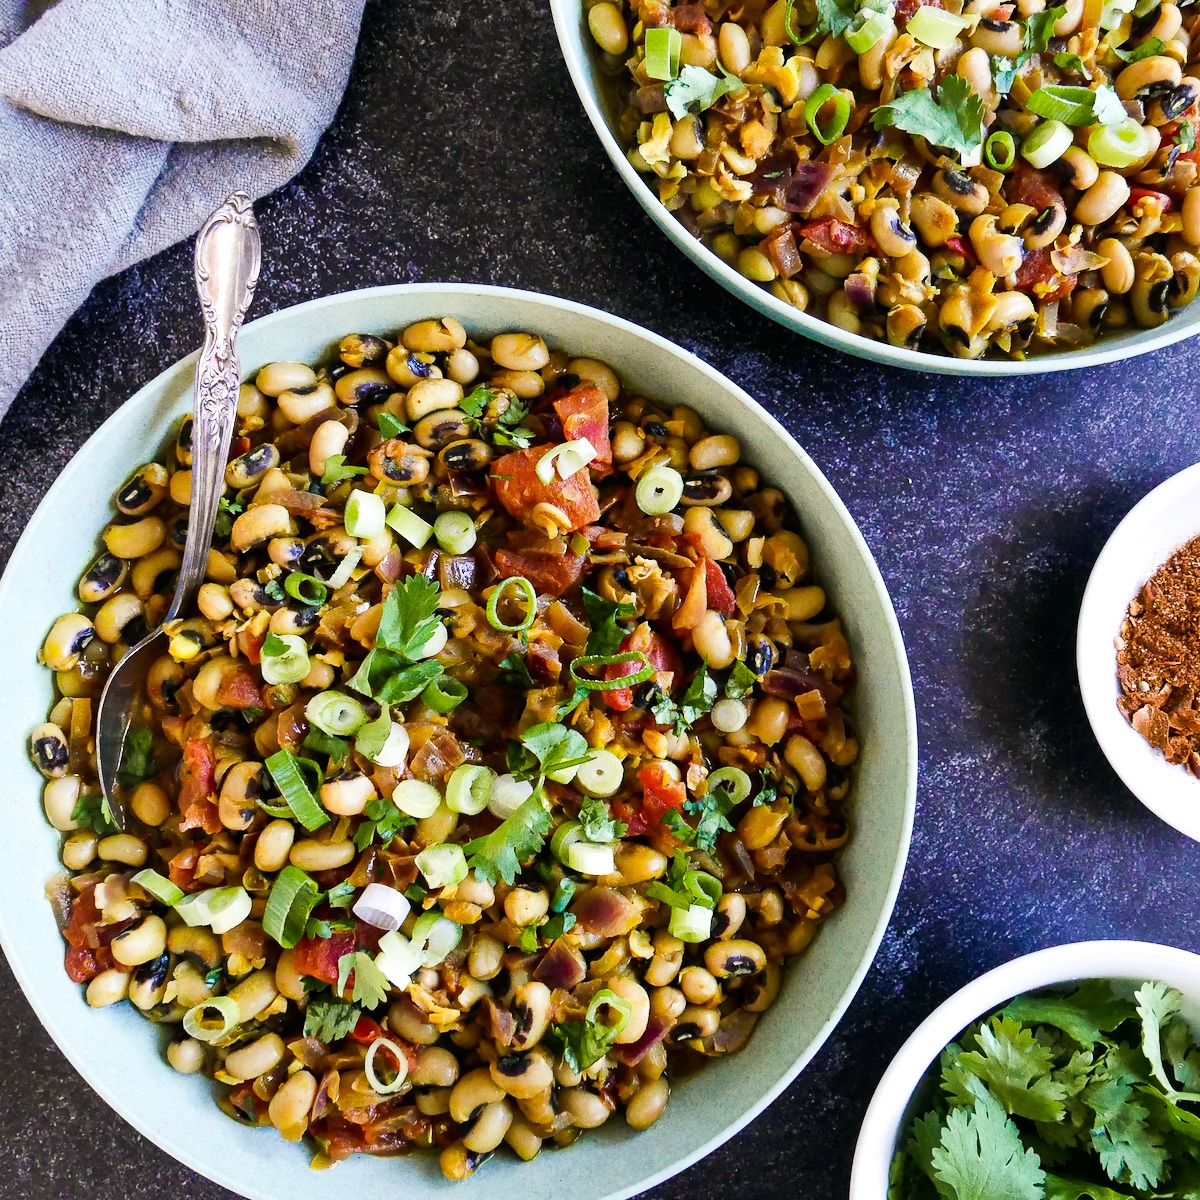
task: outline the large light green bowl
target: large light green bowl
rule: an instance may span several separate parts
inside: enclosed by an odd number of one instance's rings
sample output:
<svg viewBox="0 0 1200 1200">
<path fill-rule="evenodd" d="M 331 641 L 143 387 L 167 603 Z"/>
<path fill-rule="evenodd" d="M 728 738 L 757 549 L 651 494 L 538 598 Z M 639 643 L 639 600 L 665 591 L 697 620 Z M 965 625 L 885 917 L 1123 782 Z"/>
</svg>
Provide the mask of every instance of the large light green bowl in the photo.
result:
<svg viewBox="0 0 1200 1200">
<path fill-rule="evenodd" d="M 350 331 L 392 332 L 420 317 L 454 315 L 478 338 L 506 329 L 532 329 L 554 344 L 611 362 L 630 385 L 653 397 L 694 406 L 714 428 L 737 432 L 751 462 L 788 493 L 800 515 L 818 575 L 844 619 L 860 674 L 857 720 L 863 751 L 854 789 L 854 836 L 840 863 L 849 899 L 787 976 L 779 1001 L 762 1019 L 747 1050 L 678 1083 L 666 1115 L 646 1133 L 634 1134 L 620 1120 L 583 1138 L 571 1151 L 544 1153 L 528 1165 L 501 1154 L 470 1183 L 451 1185 L 442 1180 L 435 1157 L 349 1161 L 333 1171 L 312 1172 L 305 1148 L 282 1142 L 272 1130 L 247 1130 L 219 1113 L 206 1080 L 176 1074 L 162 1061 L 160 1032 L 127 1006 L 92 1011 L 63 971 L 63 943 L 43 895 L 45 881 L 56 870 L 58 838 L 40 814 L 40 779 L 26 757 L 25 740 L 51 703 L 50 677 L 34 658 L 52 618 L 75 607 L 75 581 L 92 554 L 114 492 L 134 468 L 156 454 L 173 421 L 190 409 L 193 358 L 163 372 L 113 415 L 78 453 L 41 503 L 0 581 L 0 626 L 6 630 L 7 671 L 0 697 L 0 768 L 6 869 L 0 873 L 0 943 L 31 1004 L 67 1058 L 119 1114 L 166 1151 L 214 1181 L 255 1200 L 339 1200 L 396 1190 L 410 1200 L 445 1194 L 519 1200 L 533 1196 L 596 1200 L 628 1196 L 670 1176 L 727 1139 L 775 1097 L 811 1058 L 842 1015 L 877 951 L 904 868 L 912 821 L 916 773 L 916 728 L 908 666 L 892 606 L 867 546 L 829 483 L 781 427 L 750 398 L 701 361 L 641 328 L 580 305 L 508 289 L 435 284 L 384 287 L 317 300 L 252 322 L 242 332 L 242 360 L 247 374 L 275 358 L 316 361 Z"/>
<path fill-rule="evenodd" d="M 1033 374 L 1095 366 L 1154 351 L 1200 331 L 1200 303 L 1194 303 L 1176 313 L 1158 329 L 1132 329 L 1108 334 L 1092 348 L 1040 353 L 1023 361 L 1004 359 L 970 360 L 902 348 L 846 331 L 788 305 L 734 269 L 696 238 L 663 206 L 649 181 L 631 166 L 615 134 L 618 112 L 611 94 L 611 82 L 600 69 L 601 54 L 586 25 L 586 5 L 579 0 L 550 0 L 550 7 L 567 68 L 587 114 L 608 156 L 635 198 L 670 241 L 708 275 L 748 305 L 783 326 L 820 343 L 875 362 L 931 373 L 996 377 Z"/>
</svg>

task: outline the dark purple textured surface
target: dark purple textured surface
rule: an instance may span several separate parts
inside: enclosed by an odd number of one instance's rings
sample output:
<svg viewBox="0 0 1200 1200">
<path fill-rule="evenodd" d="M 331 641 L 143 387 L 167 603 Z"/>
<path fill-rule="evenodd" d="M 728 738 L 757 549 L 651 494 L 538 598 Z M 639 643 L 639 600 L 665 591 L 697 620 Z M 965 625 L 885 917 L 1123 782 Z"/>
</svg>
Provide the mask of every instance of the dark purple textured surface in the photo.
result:
<svg viewBox="0 0 1200 1200">
<path fill-rule="evenodd" d="M 536 0 L 469 8 L 458 0 L 369 4 L 358 61 L 339 117 L 298 182 L 259 205 L 265 256 L 255 315 L 326 293 L 393 281 L 474 280 L 553 292 L 627 316 L 696 352 L 777 412 L 834 483 L 861 526 L 891 589 L 911 656 L 922 739 L 921 787 L 909 872 L 878 961 L 842 1024 L 802 1077 L 744 1133 L 654 1194 L 658 1198 L 843 1197 L 858 1125 L 879 1073 L 905 1036 L 930 1009 L 970 978 L 1020 952 L 1087 937 L 1136 937 L 1200 949 L 1200 849 L 1144 811 L 1105 765 L 1086 724 L 1074 681 L 1074 618 L 1090 566 L 1116 521 L 1154 484 L 1200 458 L 1194 395 L 1200 344 L 1186 341 L 1155 357 L 1090 372 L 981 383 L 887 371 L 808 343 L 743 308 L 659 237 L 603 157 L 563 69 L 548 14 Z M 127 395 L 194 346 L 198 333 L 188 247 L 179 247 L 101 286 L 58 339 L 0 427 L 0 458 L 18 469 L 0 477 L 0 547 L 6 554 L 43 493 L 80 444 Z M 53 1048 L 0 959 L 0 1124 L 8 1144 L 0 1171 L 0 1200 L 156 1200 L 176 1194 L 208 1200 L 230 1195 L 172 1161 L 113 1116 Z"/>
</svg>

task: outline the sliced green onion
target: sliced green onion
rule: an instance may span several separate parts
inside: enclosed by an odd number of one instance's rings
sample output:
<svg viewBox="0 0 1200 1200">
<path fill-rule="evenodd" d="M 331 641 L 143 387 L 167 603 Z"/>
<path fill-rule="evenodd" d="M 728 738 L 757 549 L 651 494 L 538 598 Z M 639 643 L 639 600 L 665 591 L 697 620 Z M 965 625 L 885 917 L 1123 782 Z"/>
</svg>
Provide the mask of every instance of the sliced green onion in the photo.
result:
<svg viewBox="0 0 1200 1200">
<path fill-rule="evenodd" d="M 170 880 L 151 868 L 147 868 L 140 871 L 132 877 L 131 882 L 138 885 L 149 894 L 162 903 L 171 908 L 184 899 L 185 893 Z"/>
<path fill-rule="evenodd" d="M 751 782 L 746 772 L 736 767 L 724 766 L 712 772 L 707 778 L 708 790 L 720 789 L 728 795 L 733 804 L 739 804 L 749 796 L 751 789 Z"/>
<path fill-rule="evenodd" d="M 460 943 L 462 936 L 462 926 L 446 917 L 437 909 L 433 909 L 420 916 L 414 925 L 412 933 L 412 942 L 414 946 L 424 948 L 424 966 L 435 966 L 442 962 Z"/>
<path fill-rule="evenodd" d="M 426 782 L 414 779 L 408 779 L 399 781 L 393 793 L 392 801 L 403 813 L 416 819 L 423 819 L 432 815 L 441 804 L 442 798 L 436 787 Z"/>
<path fill-rule="evenodd" d="M 305 678 L 311 668 L 306 644 L 299 635 L 276 635 L 271 631 L 262 645 L 260 655 L 260 670 L 265 681 L 273 685 L 297 683 Z"/>
<path fill-rule="evenodd" d="M 336 767 L 344 761 L 349 751 L 349 747 L 344 738 L 326 733 L 315 727 L 310 729 L 303 742 L 304 748 L 327 755 L 331 767 Z"/>
<path fill-rule="evenodd" d="M 724 698 L 714 705 L 710 715 L 714 728 L 724 733 L 735 732 L 741 729 L 746 723 L 749 717 L 749 711 L 746 705 L 739 699 Z"/>
<path fill-rule="evenodd" d="M 405 726 L 391 720 L 389 706 L 384 705 L 379 718 L 365 725 L 358 731 L 355 741 L 355 749 L 376 764 L 387 767 L 401 766 L 406 759 L 410 744 L 409 734 Z"/>
<path fill-rule="evenodd" d="M 423 548 L 434 531 L 434 527 L 402 504 L 395 504 L 387 515 L 385 523 L 416 548 Z"/>
<path fill-rule="evenodd" d="M 1026 105 L 1028 111 L 1052 121 L 1068 125 L 1088 125 L 1094 122 L 1094 96 L 1092 90 L 1086 87 L 1074 85 L 1044 85 L 1032 93 Z"/>
<path fill-rule="evenodd" d="M 992 168 L 1003 173 L 1011 169 L 1015 162 L 1016 152 L 1015 139 L 1010 132 L 1002 130 L 993 133 L 989 136 L 985 144 L 984 152 L 987 163 Z"/>
<path fill-rule="evenodd" d="M 354 915 L 372 926 L 388 931 L 399 929 L 411 911 L 411 903 L 400 891 L 387 885 L 377 882 L 368 884 L 351 908 Z"/>
<path fill-rule="evenodd" d="M 846 95 L 827 82 L 815 90 L 805 103 L 804 110 L 805 120 L 814 137 L 824 145 L 829 145 L 843 134 L 849 119 L 851 111 L 850 101 Z M 818 118 L 823 108 L 830 102 L 834 103 L 834 115 L 824 126 L 818 125 Z"/>
<path fill-rule="evenodd" d="M 363 1070 L 372 1089 L 377 1095 L 390 1095 L 400 1090 L 406 1081 L 408 1072 L 408 1060 L 402 1048 L 386 1037 L 377 1037 L 369 1046 L 363 1065 Z M 386 1048 L 397 1064 L 395 1077 L 386 1084 L 381 1081 L 374 1068 L 375 1057 L 381 1048 Z"/>
<path fill-rule="evenodd" d="M 486 809 L 496 775 L 488 767 L 472 764 L 462 764 L 450 775 L 446 789 L 446 804 L 452 811 L 465 815 L 477 815 Z"/>
<path fill-rule="evenodd" d="M 710 873 L 698 870 L 690 870 L 685 873 L 684 880 L 685 887 L 697 904 L 714 909 L 722 897 L 723 891 L 721 882 Z"/>
<path fill-rule="evenodd" d="M 415 944 L 396 930 L 385 934 L 379 941 L 379 953 L 374 962 L 394 986 L 403 989 L 408 987 L 411 982 L 411 976 L 423 966 L 425 954 L 423 947 Z"/>
<path fill-rule="evenodd" d="M 266 758 L 265 764 L 278 790 L 296 819 L 310 832 L 320 828 L 330 820 L 329 815 L 320 806 L 301 773 L 301 763 L 311 761 L 298 759 L 284 748 Z"/>
<path fill-rule="evenodd" d="M 533 585 L 522 576 L 510 576 L 497 584 L 487 600 L 486 611 L 487 618 L 492 627 L 503 632 L 514 633 L 524 631 L 532 625 L 537 615 L 537 596 Z M 514 625 L 506 624 L 498 614 L 498 607 L 503 596 L 511 588 L 519 592 L 525 605 L 525 615 L 520 623 Z"/>
<path fill-rule="evenodd" d="M 327 584 L 314 576 L 299 572 L 292 572 L 284 580 L 284 590 L 292 598 L 309 607 L 318 606 L 324 603 L 328 594 Z"/>
<path fill-rule="evenodd" d="M 1088 152 L 1099 165 L 1121 169 L 1128 167 L 1144 156 L 1149 146 L 1148 136 L 1140 124 L 1132 117 L 1117 124 L 1096 126 L 1089 134 Z"/>
<path fill-rule="evenodd" d="M 561 862 L 566 863 L 566 852 L 570 846 L 582 840 L 584 836 L 583 828 L 580 822 L 575 820 L 566 820 L 556 828 L 551 838 L 550 846 L 552 855 Z"/>
<path fill-rule="evenodd" d="M 344 514 L 344 525 L 347 532 L 352 536 L 369 541 L 381 536 L 386 524 L 386 509 L 382 498 L 372 492 L 356 490 L 351 493 L 346 502 Z"/>
<path fill-rule="evenodd" d="M 856 54 L 863 54 L 875 46 L 888 30 L 890 22 L 888 17 L 881 12 L 873 12 L 855 27 L 848 29 L 844 36 L 847 43 Z M 859 13 L 861 18 L 866 13 Z"/>
<path fill-rule="evenodd" d="M 469 514 L 459 511 L 450 511 L 439 514 L 433 525 L 433 533 L 441 549 L 447 553 L 458 555 L 466 554 L 475 545 L 477 538 L 475 525 Z"/>
<path fill-rule="evenodd" d="M 1102 29 L 1111 30 L 1120 25 L 1125 15 L 1134 11 L 1136 6 L 1136 0 L 1110 0 L 1102 9 L 1099 24 Z"/>
<path fill-rule="evenodd" d="M 431 680 L 422 693 L 421 699 L 426 706 L 439 713 L 446 714 L 450 713 L 467 698 L 468 691 L 465 685 L 451 676 L 443 674 Z"/>
<path fill-rule="evenodd" d="M 576 784 L 589 795 L 597 797 L 607 797 L 613 795 L 620 788 L 623 781 L 623 762 L 618 756 L 607 750 L 593 750 L 585 762 L 578 766 L 575 777 Z"/>
<path fill-rule="evenodd" d="M 969 24 L 969 20 L 945 10 L 926 5 L 919 6 L 906 25 L 906 32 L 925 45 L 938 50 L 948 49 Z"/>
<path fill-rule="evenodd" d="M 663 515 L 673 510 L 683 496 L 683 478 L 679 472 L 668 466 L 656 466 L 647 471 L 638 479 L 635 490 L 635 500 L 640 510 L 649 515 Z"/>
<path fill-rule="evenodd" d="M 272 887 L 263 916 L 263 930 L 285 949 L 292 949 L 303 936 L 308 918 L 318 898 L 319 890 L 315 881 L 302 870 L 289 864 L 281 870 Z"/>
<path fill-rule="evenodd" d="M 430 889 L 447 887 L 458 883 L 465 879 L 468 872 L 467 862 L 462 847 L 456 844 L 440 843 L 426 848 L 415 856 L 415 864 L 425 878 Z"/>
<path fill-rule="evenodd" d="M 208 889 L 186 897 L 175 904 L 174 909 L 190 927 L 207 926 L 218 935 L 225 933 L 237 926 L 251 914 L 252 902 L 248 892 L 239 886 Z"/>
<path fill-rule="evenodd" d="M 632 1006 L 629 1001 L 606 988 L 596 993 L 589 1004 L 584 1021 L 589 1025 L 600 1024 L 599 1013 L 601 1008 L 607 1008 L 616 1014 L 616 1020 L 611 1023 L 603 1022 L 614 1038 L 620 1035 L 625 1029 L 631 1017 Z"/>
<path fill-rule="evenodd" d="M 325 733 L 335 736 L 351 736 L 367 724 L 367 716 L 362 704 L 344 693 L 332 691 L 324 691 L 313 697 L 306 705 L 305 715 L 309 722 Z"/>
<path fill-rule="evenodd" d="M 214 996 L 194 1006 L 186 1012 L 183 1018 L 183 1026 L 186 1033 L 197 1040 L 209 1044 L 217 1043 L 241 1023 L 241 1011 L 236 1001 L 227 996 Z M 206 1015 L 211 1010 L 218 1014 L 220 1025 L 215 1024 L 212 1018 Z"/>
<path fill-rule="evenodd" d="M 644 43 L 645 55 L 644 65 L 646 73 L 652 79 L 668 81 L 678 75 L 682 45 L 682 37 L 680 32 L 672 28 L 653 28 L 646 30 Z"/>
<path fill-rule="evenodd" d="M 1039 123 L 1025 139 L 1021 148 L 1021 155 L 1036 169 L 1042 169 L 1057 161 L 1073 143 L 1073 135 L 1071 129 L 1059 120 L 1048 119 Z"/>
<path fill-rule="evenodd" d="M 698 943 L 707 940 L 711 934 L 712 916 L 713 910 L 706 906 L 694 904 L 685 909 L 672 907 L 668 927 L 669 933 L 685 942 Z"/>
<path fill-rule="evenodd" d="M 533 794 L 533 786 L 528 780 L 518 780 L 511 774 L 503 774 L 494 779 L 487 806 L 489 811 L 503 821 L 514 813 Z"/>
<path fill-rule="evenodd" d="M 554 446 L 543 454 L 535 466 L 535 473 L 542 484 L 549 484 L 554 480 L 556 473 L 561 480 L 568 478 L 587 466 L 597 458 L 597 453 L 591 442 L 586 437 Z"/>
<path fill-rule="evenodd" d="M 362 548 L 355 544 L 344 556 L 328 582 L 331 590 L 337 590 L 348 582 L 354 570 L 362 559 Z"/>
<path fill-rule="evenodd" d="M 600 845 L 585 841 L 575 841 L 566 847 L 566 864 L 569 868 L 587 876 L 598 877 L 612 874 L 616 868 L 613 848 L 611 844 Z"/>
<path fill-rule="evenodd" d="M 582 655 L 573 660 L 569 669 L 572 680 L 580 687 L 589 691 L 606 691 L 635 686 L 653 677 L 654 669 L 644 653 L 637 650 L 610 655 Z M 579 674 L 581 669 L 591 669 L 624 663 L 641 663 L 636 672 L 611 679 L 598 679 Z"/>
</svg>

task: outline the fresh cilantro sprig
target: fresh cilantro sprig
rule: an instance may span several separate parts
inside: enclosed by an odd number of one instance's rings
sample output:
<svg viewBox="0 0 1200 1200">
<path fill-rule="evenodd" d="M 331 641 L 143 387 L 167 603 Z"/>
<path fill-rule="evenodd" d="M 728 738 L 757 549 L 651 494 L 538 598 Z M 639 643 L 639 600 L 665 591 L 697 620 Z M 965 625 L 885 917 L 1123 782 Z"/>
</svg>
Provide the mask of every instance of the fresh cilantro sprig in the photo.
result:
<svg viewBox="0 0 1200 1200">
<path fill-rule="evenodd" d="M 494 885 L 499 878 L 509 885 L 514 883 L 523 863 L 541 850 L 551 826 L 551 815 L 539 786 L 494 832 L 467 843 L 465 847 L 469 865 L 479 880 Z"/>
<path fill-rule="evenodd" d="M 338 976 L 336 990 L 340 993 L 344 992 L 352 975 L 353 979 L 351 998 L 354 1004 L 360 1005 L 369 1010 L 377 1007 L 386 1001 L 389 984 L 387 978 L 376 964 L 370 954 L 364 951 L 354 951 L 341 956 L 338 961 Z"/>
<path fill-rule="evenodd" d="M 1173 141 L 1182 151 L 1190 151 L 1195 150 L 1197 145 L 1195 127 L 1190 120 L 1184 120 L 1180 124 Z"/>
<path fill-rule="evenodd" d="M 579 818 L 586 840 L 595 843 L 608 843 L 618 841 L 625 833 L 628 825 L 614 819 L 606 802 L 602 798 L 589 796 L 584 799 L 579 812 Z"/>
<path fill-rule="evenodd" d="M 410 427 L 390 412 L 383 410 L 378 413 L 378 427 L 381 435 L 386 441 L 394 438 L 405 432 L 411 432 Z"/>
<path fill-rule="evenodd" d="M 785 11 L 784 29 L 792 42 L 798 45 L 805 44 L 817 36 L 832 35 L 837 36 L 846 32 L 857 18 L 857 7 L 853 0 L 816 0 L 816 19 L 814 24 L 803 36 L 798 32 L 794 0 L 788 0 Z"/>
<path fill-rule="evenodd" d="M 511 395 L 509 405 L 497 418 L 490 432 L 493 443 L 502 448 L 524 449 L 531 445 L 536 433 L 520 424 L 530 410 L 530 402 Z M 460 409 L 466 416 L 468 426 L 478 431 L 484 413 L 488 405 L 501 394 L 485 385 L 479 385 L 460 402 Z"/>
<path fill-rule="evenodd" d="M 228 537 L 232 529 L 234 521 L 245 509 L 245 505 L 236 499 L 231 501 L 223 497 L 219 500 L 217 516 L 214 527 L 215 535 L 221 538 Z"/>
<path fill-rule="evenodd" d="M 147 726 L 131 730 L 123 745 L 117 779 L 123 789 L 132 790 L 139 784 L 156 776 L 159 772 L 153 757 L 154 734 Z"/>
<path fill-rule="evenodd" d="M 362 1014 L 361 1009 L 356 1005 L 334 997 L 314 997 L 309 1002 L 305 1013 L 304 1036 L 315 1038 L 327 1045 L 332 1045 L 348 1035 L 356 1026 Z"/>
<path fill-rule="evenodd" d="M 354 844 L 360 851 L 364 850 L 377 839 L 385 846 L 396 836 L 401 829 L 414 825 L 416 821 L 404 813 L 389 799 L 378 798 L 368 802 L 364 811 L 365 820 L 361 821 L 354 835 Z"/>
<path fill-rule="evenodd" d="M 344 455 L 336 454 L 326 458 L 323 472 L 320 479 L 322 485 L 329 486 L 367 473 L 367 468 L 346 465 Z"/>
<path fill-rule="evenodd" d="M 393 587 L 383 605 L 375 644 L 347 684 L 352 689 L 387 704 L 408 702 L 420 694 L 431 681 L 442 673 L 442 665 L 432 659 L 419 659 L 419 653 L 434 634 L 439 624 L 436 614 L 441 595 L 440 587 L 424 575 L 416 574 Z"/>
<path fill-rule="evenodd" d="M 738 660 L 734 665 L 724 685 L 725 696 L 732 699 L 742 699 L 751 692 L 758 682 L 758 678 L 743 660 Z"/>
<path fill-rule="evenodd" d="M 974 93 L 966 81 L 954 75 L 944 77 L 936 93 L 925 87 L 902 93 L 874 110 L 871 117 L 873 127 L 877 130 L 893 126 L 957 155 L 962 163 L 977 161 L 977 154 L 982 145 L 984 109 L 982 99 Z"/>
<path fill-rule="evenodd" d="M 102 794 L 85 794 L 79 796 L 72 813 L 72 820 L 82 827 L 90 829 L 103 837 L 120 832 L 106 797 Z"/>
</svg>

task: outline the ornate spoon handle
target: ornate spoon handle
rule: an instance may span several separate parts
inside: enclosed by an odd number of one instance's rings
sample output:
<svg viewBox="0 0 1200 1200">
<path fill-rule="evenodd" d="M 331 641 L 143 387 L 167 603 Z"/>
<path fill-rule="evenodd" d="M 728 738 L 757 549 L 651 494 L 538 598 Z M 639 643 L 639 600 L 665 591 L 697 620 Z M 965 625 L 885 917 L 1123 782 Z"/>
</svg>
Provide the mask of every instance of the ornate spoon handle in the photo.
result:
<svg viewBox="0 0 1200 1200">
<path fill-rule="evenodd" d="M 198 234 L 195 251 L 195 279 L 207 332 L 196 367 L 192 441 L 193 452 L 191 503 L 185 548 L 176 591 L 165 620 L 173 619 L 190 604 L 203 579 L 224 483 L 226 460 L 235 422 L 240 370 L 235 339 L 253 297 L 261 262 L 260 236 L 248 195 L 236 191 L 211 215 Z"/>
</svg>

